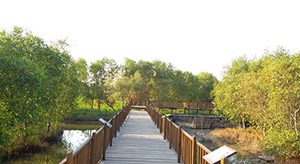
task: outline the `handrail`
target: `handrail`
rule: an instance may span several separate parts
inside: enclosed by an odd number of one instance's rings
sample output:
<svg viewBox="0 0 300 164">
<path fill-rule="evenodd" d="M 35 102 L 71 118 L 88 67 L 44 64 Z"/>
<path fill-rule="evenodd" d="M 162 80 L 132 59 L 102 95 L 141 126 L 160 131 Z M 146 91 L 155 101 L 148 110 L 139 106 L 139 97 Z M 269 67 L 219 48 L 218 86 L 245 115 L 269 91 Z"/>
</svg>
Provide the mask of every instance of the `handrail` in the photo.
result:
<svg viewBox="0 0 300 164">
<path fill-rule="evenodd" d="M 164 100 L 148 100 L 147 104 L 148 104 L 155 107 L 162 108 L 185 109 L 212 109 L 214 108 L 214 104 L 210 102 L 193 102 L 184 100 L 180 101 L 174 101 L 168 100 L 170 101 Z"/>
<path fill-rule="evenodd" d="M 157 111 L 150 106 L 147 106 L 147 111 L 151 118 L 160 130 L 160 132 L 164 135 L 164 139 L 167 139 L 169 142 L 169 149 L 173 148 L 176 152 L 178 156 L 177 160 L 180 164 L 181 160 L 186 164 L 194 164 L 199 163 L 197 164 L 203 163 L 204 164 L 208 163 L 203 159 L 203 156 L 211 152 L 211 150 L 204 146 L 204 145 L 197 141 L 195 136 L 192 136 L 179 126 L 177 125 L 173 122 L 167 117 L 162 117 L 162 115 Z"/>
<path fill-rule="evenodd" d="M 101 159 L 105 160 L 105 153 L 109 145 L 112 146 L 112 141 L 113 137 L 116 137 L 117 131 L 119 131 L 127 116 L 130 110 L 130 106 L 125 106 L 124 108 L 115 115 L 108 121 L 112 126 L 111 128 L 105 125 L 98 130 L 92 134 L 92 136 L 83 143 L 78 149 L 73 152 L 72 151 L 67 154 L 66 158 L 65 158 L 58 164 L 94 164 L 98 163 Z"/>
</svg>

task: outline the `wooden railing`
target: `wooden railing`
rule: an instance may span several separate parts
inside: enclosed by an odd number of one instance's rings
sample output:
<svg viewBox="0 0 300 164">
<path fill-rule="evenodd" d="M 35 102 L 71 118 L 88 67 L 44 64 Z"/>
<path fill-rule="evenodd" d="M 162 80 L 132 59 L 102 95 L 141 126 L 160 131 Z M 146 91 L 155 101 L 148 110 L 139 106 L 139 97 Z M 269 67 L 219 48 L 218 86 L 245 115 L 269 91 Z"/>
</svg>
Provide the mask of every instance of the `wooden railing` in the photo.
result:
<svg viewBox="0 0 300 164">
<path fill-rule="evenodd" d="M 192 110 L 193 111 L 196 111 L 196 114 L 199 114 L 199 111 L 209 111 L 209 113 L 211 113 L 214 107 L 213 103 L 209 102 L 198 102 L 180 101 L 170 101 L 154 100 L 150 100 L 146 103 L 153 107 L 155 107 L 159 109 L 166 109 L 171 110 L 172 115 L 173 114 L 175 109 L 175 113 L 177 109 L 183 109 L 183 113 L 186 114 L 186 113 L 190 114 Z"/>
<path fill-rule="evenodd" d="M 95 164 L 102 159 L 103 160 L 105 160 L 105 153 L 109 145 L 111 146 L 113 137 L 116 137 L 117 131 L 119 131 L 127 116 L 130 110 L 130 106 L 126 106 L 116 114 L 113 118 L 108 121 L 112 126 L 111 128 L 107 126 L 104 126 L 92 134 L 92 136 L 78 149 L 74 152 L 72 152 L 72 151 L 67 154 L 66 158 L 61 161 L 60 164 Z"/>
<path fill-rule="evenodd" d="M 214 107 L 213 103 L 209 102 L 200 102 L 182 101 L 173 101 L 155 100 L 149 100 L 147 104 L 150 105 L 154 107 L 161 108 L 178 109 L 209 109 L 213 109 Z"/>
<path fill-rule="evenodd" d="M 195 136 L 192 136 L 189 134 L 179 126 L 177 125 L 168 118 L 166 117 L 162 117 L 162 115 L 157 111 L 150 106 L 147 106 L 147 111 L 151 118 L 160 130 L 160 132 L 164 135 L 164 139 L 167 139 L 169 142 L 169 149 L 173 148 L 176 152 L 178 156 L 177 159 L 180 164 L 181 160 L 186 164 L 204 164 L 208 163 L 203 159 L 203 156 L 211 152 L 211 151 L 199 142 L 197 141 Z"/>
</svg>

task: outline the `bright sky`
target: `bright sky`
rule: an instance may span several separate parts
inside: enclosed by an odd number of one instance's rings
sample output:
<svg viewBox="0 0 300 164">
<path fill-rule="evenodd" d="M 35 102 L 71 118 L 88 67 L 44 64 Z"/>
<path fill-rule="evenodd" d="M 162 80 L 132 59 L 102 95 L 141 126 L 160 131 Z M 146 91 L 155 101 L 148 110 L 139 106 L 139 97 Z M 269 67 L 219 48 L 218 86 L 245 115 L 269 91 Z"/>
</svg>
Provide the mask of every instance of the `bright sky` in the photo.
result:
<svg viewBox="0 0 300 164">
<path fill-rule="evenodd" d="M 196 73 L 204 71 L 213 73 L 220 79 L 225 66 L 237 57 L 245 55 L 251 58 L 261 56 L 266 50 L 274 50 L 281 46 L 293 52 L 298 52 L 300 48 L 300 1 L 281 0 L 199 0 L 120 0 L 5 0 L 0 0 L 0 29 L 11 30 L 13 26 L 20 26 L 49 41 L 53 41 L 66 38 L 70 46 L 69 50 L 74 58 L 84 57 L 88 62 L 105 57 L 114 58 L 117 62 L 122 63 L 126 57 L 136 60 L 151 60 L 158 59 L 170 63 L 179 69 Z"/>
</svg>

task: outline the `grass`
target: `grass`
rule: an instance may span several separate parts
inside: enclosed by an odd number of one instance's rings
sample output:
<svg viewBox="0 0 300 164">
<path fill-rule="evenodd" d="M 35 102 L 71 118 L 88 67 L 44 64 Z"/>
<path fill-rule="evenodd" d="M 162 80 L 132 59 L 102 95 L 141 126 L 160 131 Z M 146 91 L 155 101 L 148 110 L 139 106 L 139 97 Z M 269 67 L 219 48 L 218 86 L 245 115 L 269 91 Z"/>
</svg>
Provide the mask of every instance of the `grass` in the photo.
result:
<svg viewBox="0 0 300 164">
<path fill-rule="evenodd" d="M 85 130 L 98 129 L 102 127 L 102 124 L 101 126 L 100 122 L 96 123 L 91 123 L 87 124 L 77 123 L 70 123 L 64 124 L 64 130 Z"/>
<path fill-rule="evenodd" d="M 66 122 L 86 121 L 98 121 L 98 120 L 100 117 L 105 119 L 109 119 L 113 116 L 118 112 L 117 110 L 113 110 L 101 109 L 102 110 L 96 109 L 76 109 L 72 111 L 71 111 L 65 119 Z"/>
<path fill-rule="evenodd" d="M 63 159 L 64 159 L 67 152 L 65 148 L 62 148 L 65 146 L 61 143 L 57 143 L 59 144 L 54 144 L 47 147 L 48 148 L 39 152 L 33 153 L 27 153 L 23 154 L 20 158 L 19 156 L 18 159 L 7 161 L 7 163 L 12 164 L 30 164 L 51 163 L 58 163 Z"/>
<path fill-rule="evenodd" d="M 114 116 L 122 107 L 123 106 L 123 102 L 121 101 L 117 101 L 114 105 L 114 110 L 105 103 L 102 103 L 100 109 L 98 109 L 97 102 L 96 100 L 92 101 L 94 102 L 94 106 L 95 107 L 91 108 L 91 101 L 87 101 L 83 99 L 78 99 L 77 104 L 77 109 L 72 110 L 65 118 L 65 122 L 89 122 L 98 121 L 98 120 L 100 117 L 105 119 L 107 120 Z"/>
<path fill-rule="evenodd" d="M 239 127 L 235 128 L 231 128 L 215 129 L 210 132 L 210 136 L 211 135 L 215 137 L 222 142 L 229 145 L 235 149 L 240 151 L 239 152 L 239 153 L 244 154 L 253 154 L 251 155 L 258 154 L 262 154 L 263 152 L 263 146 L 262 142 L 263 136 L 263 132 L 260 130 L 252 128 L 246 128 L 246 129 Z"/>
<path fill-rule="evenodd" d="M 79 99 L 77 102 L 77 107 L 80 109 L 92 109 L 91 107 L 91 103 L 92 101 L 90 100 Z M 114 105 L 114 109 L 121 109 L 124 103 L 121 101 L 116 101 L 116 103 Z M 111 109 L 111 107 L 109 107 L 106 103 L 102 103 L 101 105 L 101 109 Z M 98 109 L 97 102 L 97 100 L 93 100 L 93 105 L 94 103 L 93 108 L 94 109 Z"/>
</svg>

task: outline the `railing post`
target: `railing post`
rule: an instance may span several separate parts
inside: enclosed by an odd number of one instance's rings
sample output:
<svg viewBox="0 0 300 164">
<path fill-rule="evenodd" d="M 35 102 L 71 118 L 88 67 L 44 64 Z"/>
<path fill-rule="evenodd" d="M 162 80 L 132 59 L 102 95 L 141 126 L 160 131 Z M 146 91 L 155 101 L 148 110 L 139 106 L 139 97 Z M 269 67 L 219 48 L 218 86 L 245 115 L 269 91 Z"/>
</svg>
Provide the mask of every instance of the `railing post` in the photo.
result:
<svg viewBox="0 0 300 164">
<path fill-rule="evenodd" d="M 168 128 L 169 126 L 169 132 L 168 136 L 169 140 L 169 149 L 173 148 L 172 147 L 172 135 L 173 137 L 172 132 L 172 122 L 171 121 L 167 121 L 169 122 Z"/>
<path fill-rule="evenodd" d="M 106 152 L 106 135 L 107 131 L 106 128 L 107 128 L 105 124 L 103 131 L 104 129 L 103 140 L 103 154 L 102 159 L 105 160 Z"/>
<path fill-rule="evenodd" d="M 177 156 L 178 160 L 177 162 L 180 163 L 181 159 L 181 128 L 179 125 L 178 131 L 178 135 L 177 133 L 178 139 L 178 144 L 177 142 L 178 150 L 177 148 L 178 152 L 177 151 L 178 158 Z"/>
<path fill-rule="evenodd" d="M 96 143 L 94 142 L 96 142 L 95 137 L 96 135 L 94 131 L 91 138 L 90 156 L 90 163 L 93 164 L 98 162 L 93 160 L 95 160 L 95 153 L 98 153 L 94 151 L 94 148 Z"/>
<path fill-rule="evenodd" d="M 166 119 L 166 115 L 163 120 L 164 122 L 164 129 L 163 127 L 164 131 L 164 141 L 166 138 L 166 130 L 167 132 L 166 127 L 166 123 L 167 125 Z"/>
<path fill-rule="evenodd" d="M 157 118 L 156 117 L 157 123 L 157 128 L 159 128 L 159 114 L 156 110 L 156 114 L 155 114 Z"/>
<path fill-rule="evenodd" d="M 117 128 L 119 132 L 120 130 L 120 126 L 121 122 L 120 117 L 120 111 L 117 115 L 117 121 L 118 119 L 117 124 Z"/>
<path fill-rule="evenodd" d="M 124 120 L 123 119 L 123 115 L 125 111 L 125 108 L 121 110 L 120 113 L 120 126 L 121 128 Z"/>
<path fill-rule="evenodd" d="M 113 127 L 112 127 L 108 130 L 110 130 L 109 140 L 110 142 L 110 146 L 112 146 L 113 132 Z M 111 120 L 112 122 L 114 121 L 112 120 Z"/>
<path fill-rule="evenodd" d="M 220 162 L 220 164 L 225 164 L 224 157 L 225 156 L 222 156 Z"/>
<path fill-rule="evenodd" d="M 229 163 L 227 158 L 226 158 L 223 156 L 222 155 L 220 162 L 220 164 L 228 164 Z"/>
<path fill-rule="evenodd" d="M 73 164 L 74 163 L 73 158 L 73 154 L 71 150 L 69 153 L 68 151 L 67 158 L 67 164 Z"/>
<path fill-rule="evenodd" d="M 161 115 L 161 114 L 159 115 L 160 119 L 160 135 L 162 132 L 163 123 L 163 119 Z"/>
<path fill-rule="evenodd" d="M 114 126 L 113 124 L 114 128 L 114 136 L 116 139 L 117 133 L 117 118 L 118 116 L 116 114 L 114 121 Z"/>
<path fill-rule="evenodd" d="M 197 144 L 196 138 L 197 137 L 193 136 L 192 145 L 192 159 L 191 160 L 192 164 L 196 164 L 196 155 L 197 157 L 196 152 L 196 142 Z"/>
</svg>

